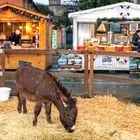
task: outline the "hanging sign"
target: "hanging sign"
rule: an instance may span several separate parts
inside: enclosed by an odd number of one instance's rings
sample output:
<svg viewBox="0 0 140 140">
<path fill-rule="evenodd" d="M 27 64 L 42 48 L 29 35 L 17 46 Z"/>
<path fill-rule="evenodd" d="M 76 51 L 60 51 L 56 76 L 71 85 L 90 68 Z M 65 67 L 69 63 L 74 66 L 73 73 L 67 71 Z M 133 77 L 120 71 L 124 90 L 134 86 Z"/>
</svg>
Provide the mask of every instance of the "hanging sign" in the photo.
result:
<svg viewBox="0 0 140 140">
<path fill-rule="evenodd" d="M 0 76 L 4 75 L 3 74 L 4 68 L 4 58 L 5 56 L 3 54 L 3 49 L 0 49 Z"/>
<path fill-rule="evenodd" d="M 35 48 L 38 48 L 39 46 L 39 35 L 38 31 L 36 31 L 35 36 Z"/>
<path fill-rule="evenodd" d="M 52 49 L 57 49 L 58 48 L 57 43 L 57 30 L 53 30 L 52 33 Z"/>
</svg>

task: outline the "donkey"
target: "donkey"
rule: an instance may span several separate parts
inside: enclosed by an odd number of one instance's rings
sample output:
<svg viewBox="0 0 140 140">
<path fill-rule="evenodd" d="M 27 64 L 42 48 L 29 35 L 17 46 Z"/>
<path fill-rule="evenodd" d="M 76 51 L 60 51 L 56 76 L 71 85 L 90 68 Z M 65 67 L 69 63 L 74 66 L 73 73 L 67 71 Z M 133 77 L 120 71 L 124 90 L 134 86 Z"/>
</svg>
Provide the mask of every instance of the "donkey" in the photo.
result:
<svg viewBox="0 0 140 140">
<path fill-rule="evenodd" d="M 31 66 L 26 65 L 18 68 L 16 72 L 16 84 L 18 95 L 18 112 L 21 113 L 23 108 L 23 113 L 27 113 L 26 103 L 26 99 L 33 101 L 35 101 L 34 113 L 33 126 L 37 125 L 37 118 L 41 111 L 42 105 L 43 104 L 45 104 L 45 110 L 47 118 L 47 122 L 51 124 L 51 109 L 52 103 L 55 105 L 59 112 L 60 120 L 66 131 L 72 133 L 75 129 L 75 125 L 78 113 L 78 110 L 76 104 L 76 98 L 73 98 L 68 90 L 62 86 L 58 80 L 53 76 L 49 73 L 47 72 Z"/>
</svg>

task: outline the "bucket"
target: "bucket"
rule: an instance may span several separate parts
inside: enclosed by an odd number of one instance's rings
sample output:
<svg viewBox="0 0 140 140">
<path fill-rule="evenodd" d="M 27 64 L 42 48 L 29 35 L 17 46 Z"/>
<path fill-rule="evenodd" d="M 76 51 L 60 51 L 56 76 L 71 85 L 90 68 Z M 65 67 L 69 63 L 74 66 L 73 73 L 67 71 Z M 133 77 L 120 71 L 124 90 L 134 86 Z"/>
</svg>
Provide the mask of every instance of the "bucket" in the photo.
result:
<svg viewBox="0 0 140 140">
<path fill-rule="evenodd" d="M 128 52 L 131 51 L 131 46 L 123 46 L 123 50 L 124 52 Z"/>
<path fill-rule="evenodd" d="M 86 46 L 84 45 L 82 46 L 77 46 L 77 50 L 85 50 Z"/>
<path fill-rule="evenodd" d="M 11 88 L 5 87 L 0 87 L 0 101 L 7 101 L 9 99 Z"/>
<path fill-rule="evenodd" d="M 104 51 L 105 50 L 104 46 L 97 46 L 98 50 L 100 51 Z"/>
</svg>

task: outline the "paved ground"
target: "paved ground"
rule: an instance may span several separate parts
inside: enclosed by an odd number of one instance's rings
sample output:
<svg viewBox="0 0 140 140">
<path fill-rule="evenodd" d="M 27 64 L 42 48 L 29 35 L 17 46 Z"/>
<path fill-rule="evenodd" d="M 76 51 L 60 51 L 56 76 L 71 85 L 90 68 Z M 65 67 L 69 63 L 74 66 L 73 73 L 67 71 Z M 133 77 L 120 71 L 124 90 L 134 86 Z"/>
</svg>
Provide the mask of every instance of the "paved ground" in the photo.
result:
<svg viewBox="0 0 140 140">
<path fill-rule="evenodd" d="M 122 100 L 129 101 L 133 102 L 138 103 L 140 104 L 140 84 L 136 84 L 126 83 L 110 81 L 102 80 L 94 80 L 93 85 L 93 94 L 98 95 L 103 95 L 110 94 L 117 97 L 118 98 Z M 84 80 L 83 78 L 79 78 L 59 77 L 60 80 L 63 85 L 67 88 L 72 90 L 72 94 L 74 95 L 83 94 L 85 93 L 84 86 Z M 7 80 L 4 81 L 5 86 L 10 87 L 12 88 L 12 92 L 11 95 L 15 95 L 16 93 L 15 82 L 16 81 L 11 78 L 9 78 L 13 76 L 11 76 L 9 75 Z M 139 78 L 139 75 L 133 75 L 133 77 L 129 74 L 126 74 L 121 76 L 127 77 L 131 77 L 137 79 Z M 116 76 L 118 75 L 116 74 L 115 74 Z M 11 79 L 13 80 L 10 80 Z"/>
</svg>

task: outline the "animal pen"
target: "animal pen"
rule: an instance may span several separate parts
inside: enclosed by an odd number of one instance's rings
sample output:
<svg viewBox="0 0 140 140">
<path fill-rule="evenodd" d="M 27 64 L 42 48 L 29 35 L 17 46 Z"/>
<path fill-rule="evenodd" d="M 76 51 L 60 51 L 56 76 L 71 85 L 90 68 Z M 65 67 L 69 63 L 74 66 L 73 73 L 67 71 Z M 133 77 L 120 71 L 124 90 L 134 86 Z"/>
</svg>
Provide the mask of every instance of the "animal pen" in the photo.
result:
<svg viewBox="0 0 140 140">
<path fill-rule="evenodd" d="M 28 140 L 29 138 L 35 140 L 33 139 L 64 140 L 68 139 L 83 140 L 88 140 L 97 139 L 101 140 L 112 139 L 120 139 L 124 140 L 129 139 L 133 140 L 140 139 L 140 107 L 132 104 L 126 104 L 123 102 L 121 102 L 116 98 L 112 96 L 95 96 L 94 95 L 94 88 L 92 83 L 94 79 L 100 79 L 125 82 L 134 83 L 139 84 L 140 80 L 121 77 L 119 75 L 115 77 L 107 75 L 94 74 L 93 68 L 94 70 L 94 65 L 93 61 L 94 55 L 126 56 L 133 57 L 140 57 L 138 53 L 115 53 L 111 52 L 81 51 L 67 51 L 69 50 L 55 51 L 46 50 L 42 51 L 38 51 L 37 54 L 43 54 L 48 55 L 48 53 L 53 55 L 68 54 L 80 54 L 84 55 L 85 67 L 84 73 L 58 72 L 52 72 L 53 75 L 67 77 L 84 77 L 84 84 L 85 90 L 83 96 L 86 97 L 90 97 L 94 96 L 94 97 L 95 98 L 85 99 L 77 97 L 78 117 L 76 123 L 76 128 L 74 134 L 67 134 L 58 120 L 58 112 L 53 105 L 52 112 L 53 116 L 52 120 L 53 122 L 51 125 L 46 123 L 46 117 L 43 112 L 40 115 L 38 126 L 34 127 L 31 125 L 33 114 L 34 103 L 30 102 L 27 102 L 28 114 L 24 114 L 24 115 L 17 113 L 17 100 L 13 95 L 10 100 L 6 102 L 0 102 L 0 128 L 1 132 L 0 135 L 0 139 L 10 139 L 12 140 L 17 139 L 21 139 Z M 2 81 L 6 81 L 8 79 L 9 81 L 14 79 L 14 71 L 10 72 L 13 76 L 9 76 L 9 71 L 3 71 Z M 24 54 L 28 53 L 27 51 L 23 51 Z M 4 56 L 4 53 L 0 56 Z M 89 70 L 87 69 L 89 64 Z M 0 84 L 5 84 L 4 82 Z M 4 59 L 0 59 L 4 61 Z"/>
</svg>

